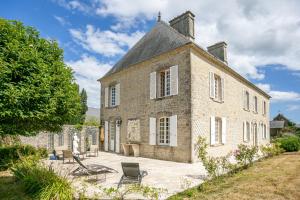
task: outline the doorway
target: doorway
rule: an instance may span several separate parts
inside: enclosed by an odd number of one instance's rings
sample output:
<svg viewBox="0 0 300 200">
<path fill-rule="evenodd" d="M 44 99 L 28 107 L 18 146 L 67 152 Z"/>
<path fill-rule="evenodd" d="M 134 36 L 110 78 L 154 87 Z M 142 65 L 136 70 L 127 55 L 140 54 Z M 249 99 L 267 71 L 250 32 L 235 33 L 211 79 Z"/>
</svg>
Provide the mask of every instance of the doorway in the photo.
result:
<svg viewBox="0 0 300 200">
<path fill-rule="evenodd" d="M 115 151 L 115 142 L 116 128 L 115 123 L 116 122 L 112 121 L 110 123 L 110 127 L 109 142 L 109 150 L 111 151 Z"/>
</svg>

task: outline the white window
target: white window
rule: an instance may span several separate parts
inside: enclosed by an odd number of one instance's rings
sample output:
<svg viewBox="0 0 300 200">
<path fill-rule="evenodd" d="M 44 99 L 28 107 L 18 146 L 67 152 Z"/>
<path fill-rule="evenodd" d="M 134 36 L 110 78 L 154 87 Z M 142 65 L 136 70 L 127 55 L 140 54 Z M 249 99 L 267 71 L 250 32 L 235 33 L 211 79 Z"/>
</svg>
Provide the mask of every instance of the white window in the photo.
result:
<svg viewBox="0 0 300 200">
<path fill-rule="evenodd" d="M 171 87 L 170 70 L 171 69 L 166 69 L 168 70 L 161 71 L 160 74 L 160 96 L 162 97 L 166 96 L 170 96 Z"/>
<path fill-rule="evenodd" d="M 250 95 L 248 91 L 245 91 L 245 97 L 244 95 L 245 100 L 244 98 L 245 106 L 244 108 L 247 110 L 250 110 Z"/>
<path fill-rule="evenodd" d="M 266 139 L 267 137 L 267 129 L 265 124 L 263 124 L 263 139 Z"/>
<path fill-rule="evenodd" d="M 159 119 L 159 144 L 164 145 L 168 145 L 170 142 L 170 118 L 168 117 L 164 117 Z"/>
<path fill-rule="evenodd" d="M 110 89 L 110 104 L 111 106 L 115 106 L 116 104 L 116 87 L 115 86 L 111 86 Z"/>
<path fill-rule="evenodd" d="M 215 90 L 214 88 L 215 96 L 215 100 L 221 101 L 222 99 L 222 90 L 221 81 L 221 77 L 215 74 L 214 75 L 214 82 Z"/>
<path fill-rule="evenodd" d="M 246 141 L 249 142 L 250 140 L 250 123 L 248 122 L 246 122 Z"/>
<path fill-rule="evenodd" d="M 215 144 L 221 144 L 222 142 L 222 119 L 217 117 L 215 119 Z"/>
<path fill-rule="evenodd" d="M 62 133 L 58 135 L 58 146 L 63 146 L 64 144 L 64 134 Z"/>
<path fill-rule="evenodd" d="M 254 96 L 254 112 L 257 113 L 258 113 L 258 100 L 257 96 Z"/>
<path fill-rule="evenodd" d="M 266 101 L 263 101 L 263 115 L 267 114 L 266 113 Z"/>
</svg>

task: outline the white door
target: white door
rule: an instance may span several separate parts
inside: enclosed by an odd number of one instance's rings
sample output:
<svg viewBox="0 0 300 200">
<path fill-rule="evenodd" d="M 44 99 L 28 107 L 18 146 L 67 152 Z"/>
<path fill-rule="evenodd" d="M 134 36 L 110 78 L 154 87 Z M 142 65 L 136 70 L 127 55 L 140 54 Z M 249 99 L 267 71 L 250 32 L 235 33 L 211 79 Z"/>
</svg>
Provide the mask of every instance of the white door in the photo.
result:
<svg viewBox="0 0 300 200">
<path fill-rule="evenodd" d="M 115 124 L 114 122 L 110 122 L 110 131 L 109 135 L 110 141 L 110 146 L 109 150 L 111 151 L 115 151 L 115 137 L 116 129 Z"/>
</svg>

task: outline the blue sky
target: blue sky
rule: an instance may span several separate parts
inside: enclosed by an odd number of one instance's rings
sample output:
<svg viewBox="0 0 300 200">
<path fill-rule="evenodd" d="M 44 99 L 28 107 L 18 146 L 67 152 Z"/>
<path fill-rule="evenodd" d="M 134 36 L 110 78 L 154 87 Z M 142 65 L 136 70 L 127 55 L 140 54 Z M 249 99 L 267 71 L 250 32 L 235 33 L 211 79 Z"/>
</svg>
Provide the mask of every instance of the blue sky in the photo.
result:
<svg viewBox="0 0 300 200">
<path fill-rule="evenodd" d="M 100 85 L 95 81 L 100 77 L 131 47 L 155 24 L 158 11 L 162 11 L 162 19 L 167 21 L 187 10 L 191 10 L 196 15 L 195 22 L 196 41 L 200 46 L 205 47 L 220 41 L 226 41 L 228 45 L 228 58 L 230 66 L 263 89 L 273 97 L 271 103 L 271 117 L 275 116 L 279 111 L 295 122 L 300 123 L 300 47 L 300 14 L 298 10 L 300 2 L 295 0 L 287 1 L 257 1 L 253 0 L 237 1 L 228 1 L 224 4 L 220 4 L 217 0 L 205 1 L 155 0 L 151 1 L 133 0 L 89 0 L 81 1 L 73 0 L 69 1 L 63 0 L 29 0 L 25 1 L 9 0 L 2 0 L 0 4 L 0 17 L 21 21 L 26 25 L 35 27 L 45 38 L 57 40 L 64 50 L 65 62 L 72 67 L 75 72 L 75 77 L 80 86 L 86 88 L 88 93 L 88 104 L 92 107 L 100 107 L 99 92 Z"/>
</svg>

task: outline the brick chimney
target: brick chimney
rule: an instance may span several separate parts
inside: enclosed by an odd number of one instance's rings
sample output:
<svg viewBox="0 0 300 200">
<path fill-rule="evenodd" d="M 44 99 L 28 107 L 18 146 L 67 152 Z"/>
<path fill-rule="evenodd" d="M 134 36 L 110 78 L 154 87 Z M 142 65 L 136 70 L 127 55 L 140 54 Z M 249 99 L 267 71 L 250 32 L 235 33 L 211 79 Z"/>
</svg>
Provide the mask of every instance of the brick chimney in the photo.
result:
<svg viewBox="0 0 300 200">
<path fill-rule="evenodd" d="M 208 47 L 207 48 L 208 52 L 216 57 L 222 61 L 226 63 L 227 63 L 227 43 L 223 41 L 222 41 Z"/>
<path fill-rule="evenodd" d="M 186 11 L 186 12 L 180 15 L 169 21 L 170 26 L 177 30 L 180 33 L 187 37 L 191 40 L 194 40 L 194 19 L 195 15 L 190 11 Z"/>
</svg>

